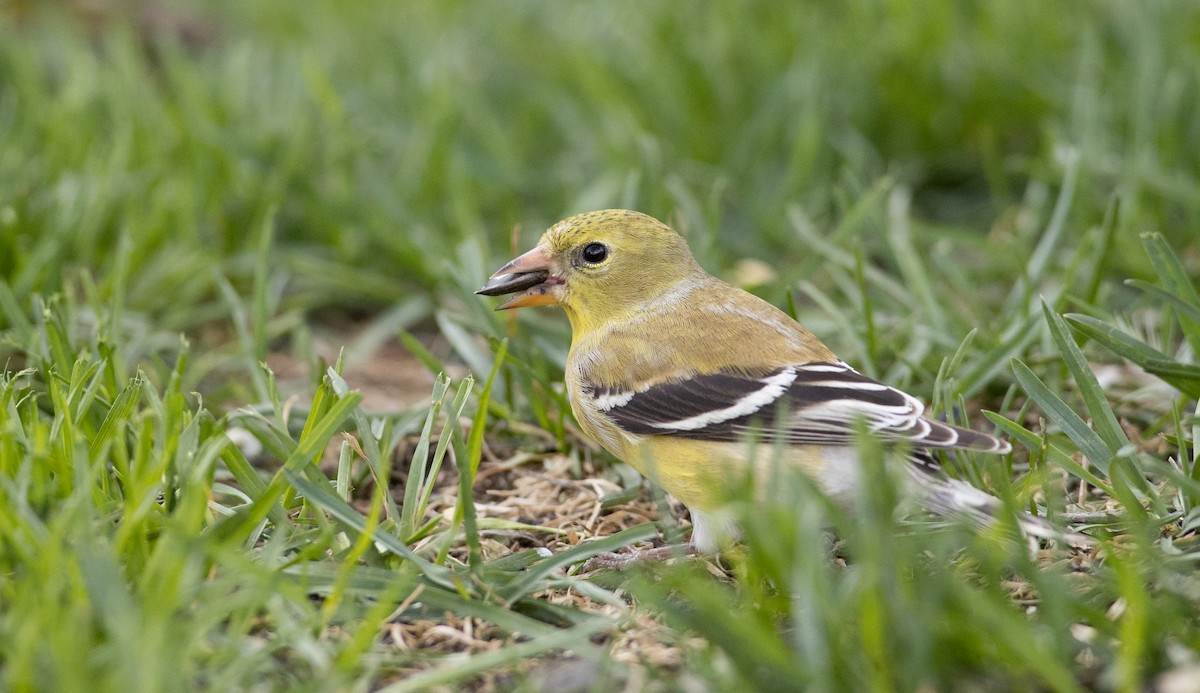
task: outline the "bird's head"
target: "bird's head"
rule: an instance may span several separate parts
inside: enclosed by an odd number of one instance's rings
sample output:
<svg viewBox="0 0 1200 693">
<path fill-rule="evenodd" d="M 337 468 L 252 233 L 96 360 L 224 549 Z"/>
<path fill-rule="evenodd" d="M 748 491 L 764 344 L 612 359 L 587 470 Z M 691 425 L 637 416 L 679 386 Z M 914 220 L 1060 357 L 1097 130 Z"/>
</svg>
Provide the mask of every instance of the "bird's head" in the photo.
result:
<svg viewBox="0 0 1200 693">
<path fill-rule="evenodd" d="M 658 298 L 685 279 L 703 273 L 693 258 L 683 238 L 663 223 L 641 213 L 627 210 L 603 210 L 576 215 L 559 222 L 546 231 L 534 248 L 501 267 L 477 293 L 492 296 L 514 294 L 496 310 L 538 305 L 562 305 L 575 329 L 594 327 L 638 311 L 646 301 Z"/>
</svg>

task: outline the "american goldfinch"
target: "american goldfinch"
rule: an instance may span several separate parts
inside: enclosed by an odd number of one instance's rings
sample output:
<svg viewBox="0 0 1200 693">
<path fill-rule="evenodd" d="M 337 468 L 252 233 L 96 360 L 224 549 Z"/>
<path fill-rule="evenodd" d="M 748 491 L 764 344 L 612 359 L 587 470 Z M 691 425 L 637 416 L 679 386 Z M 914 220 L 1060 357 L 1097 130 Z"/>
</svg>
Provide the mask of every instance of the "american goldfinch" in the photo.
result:
<svg viewBox="0 0 1200 693">
<path fill-rule="evenodd" d="M 709 275 L 695 261 L 684 239 L 663 223 L 635 211 L 605 210 L 575 215 L 552 226 L 533 249 L 501 267 L 477 293 L 490 296 L 513 294 L 496 309 L 559 304 L 568 316 L 573 335 L 566 366 L 566 386 L 573 411 L 583 431 L 611 453 L 655 481 L 690 509 L 694 548 L 710 554 L 737 537 L 737 529 L 721 510 L 721 494 L 716 485 L 730 470 L 744 469 L 753 455 L 746 437 L 754 429 L 759 444 L 783 449 L 783 465 L 808 473 L 833 500 L 851 503 L 859 477 L 855 432 L 862 425 L 885 443 L 902 444 L 909 483 L 929 509 L 944 514 L 965 514 L 985 524 L 997 508 L 999 500 L 965 483 L 943 477 L 929 449 L 958 449 L 1000 454 L 1009 453 L 1010 444 L 990 435 L 949 425 L 924 417 L 924 405 L 912 396 L 855 372 L 801 325 L 771 304 Z M 1024 515 L 1020 524 L 1032 536 L 1062 536 L 1039 518 Z M 760 428 L 775 421 L 777 410 L 786 418 L 772 427 Z"/>
</svg>

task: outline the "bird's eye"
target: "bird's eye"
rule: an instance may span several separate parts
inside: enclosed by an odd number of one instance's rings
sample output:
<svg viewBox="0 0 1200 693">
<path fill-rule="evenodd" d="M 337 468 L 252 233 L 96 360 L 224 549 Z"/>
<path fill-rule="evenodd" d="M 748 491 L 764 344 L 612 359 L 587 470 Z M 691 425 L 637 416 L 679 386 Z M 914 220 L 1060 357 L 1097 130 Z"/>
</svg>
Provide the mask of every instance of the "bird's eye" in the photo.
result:
<svg viewBox="0 0 1200 693">
<path fill-rule="evenodd" d="M 586 245 L 583 249 L 581 255 L 583 260 L 591 264 L 597 264 L 605 260 L 608 254 L 608 249 L 603 243 L 593 242 Z"/>
</svg>

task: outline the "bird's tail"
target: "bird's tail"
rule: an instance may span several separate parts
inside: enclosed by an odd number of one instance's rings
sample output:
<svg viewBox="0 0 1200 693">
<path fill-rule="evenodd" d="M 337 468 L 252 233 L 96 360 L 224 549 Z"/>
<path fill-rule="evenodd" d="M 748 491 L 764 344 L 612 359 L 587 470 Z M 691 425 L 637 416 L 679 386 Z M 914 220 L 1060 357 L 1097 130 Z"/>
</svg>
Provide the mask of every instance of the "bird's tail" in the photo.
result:
<svg viewBox="0 0 1200 693">
<path fill-rule="evenodd" d="M 912 476 L 924 506 L 937 514 L 952 517 L 964 517 L 977 526 L 984 527 L 993 525 L 1003 506 L 999 499 L 965 482 L 941 477 L 919 468 L 914 468 Z M 1024 512 L 1016 516 L 1020 529 L 1027 536 L 1062 542 L 1076 548 L 1090 548 L 1097 545 L 1097 539 L 1081 533 L 1057 528 L 1042 518 Z"/>
</svg>

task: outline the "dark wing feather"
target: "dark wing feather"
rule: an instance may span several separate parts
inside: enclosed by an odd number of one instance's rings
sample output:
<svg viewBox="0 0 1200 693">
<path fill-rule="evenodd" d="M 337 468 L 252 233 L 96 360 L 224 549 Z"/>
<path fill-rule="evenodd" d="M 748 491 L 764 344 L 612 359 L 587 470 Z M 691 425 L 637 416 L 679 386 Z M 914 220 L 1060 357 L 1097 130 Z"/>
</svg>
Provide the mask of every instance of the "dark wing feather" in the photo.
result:
<svg viewBox="0 0 1200 693">
<path fill-rule="evenodd" d="M 989 435 L 959 428 L 924 418 L 921 401 L 860 374 L 843 363 L 809 363 L 784 367 L 758 376 L 741 373 L 720 372 L 664 382 L 640 390 L 594 387 L 585 389 L 602 413 L 623 430 L 638 435 L 675 435 L 687 438 L 730 442 L 740 440 L 754 430 L 765 441 L 781 441 L 790 444 L 849 444 L 860 421 L 884 441 L 906 441 L 919 448 L 958 448 L 1001 453 L 1009 451 L 1008 444 Z"/>
<path fill-rule="evenodd" d="M 662 427 L 663 423 L 684 421 L 717 410 L 725 408 L 762 389 L 764 384 L 758 380 L 725 373 L 715 373 L 676 381 L 668 381 L 632 395 L 625 404 L 609 408 L 604 412 L 622 428 L 630 433 L 647 434 L 670 432 Z M 599 402 L 614 401 L 621 398 L 621 392 L 606 388 L 594 391 Z M 604 400 L 605 395 L 614 400 Z"/>
</svg>

